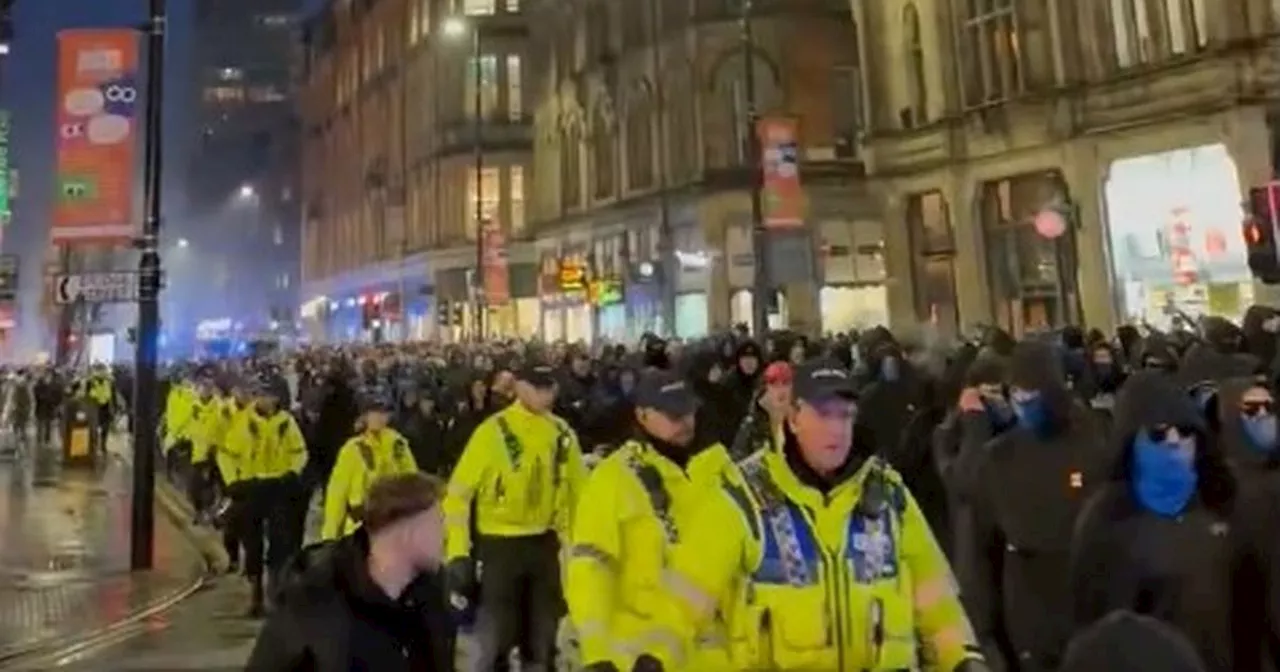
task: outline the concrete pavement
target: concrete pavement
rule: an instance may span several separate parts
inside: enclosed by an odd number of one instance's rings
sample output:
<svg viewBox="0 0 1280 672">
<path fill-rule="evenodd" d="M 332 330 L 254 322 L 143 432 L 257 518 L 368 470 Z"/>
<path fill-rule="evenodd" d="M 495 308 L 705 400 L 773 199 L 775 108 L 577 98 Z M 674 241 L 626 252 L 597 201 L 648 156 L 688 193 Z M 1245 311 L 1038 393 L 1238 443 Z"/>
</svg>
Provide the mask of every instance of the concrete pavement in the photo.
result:
<svg viewBox="0 0 1280 672">
<path fill-rule="evenodd" d="M 19 668 L 28 657 L 104 632 L 143 613 L 163 609 L 196 588 L 206 573 L 207 562 L 174 519 L 158 509 L 156 519 L 156 567 L 151 573 L 129 573 L 130 465 L 116 452 L 95 469 L 63 469 L 57 449 L 29 450 L 24 457 L 0 463 L 0 669 Z"/>
</svg>

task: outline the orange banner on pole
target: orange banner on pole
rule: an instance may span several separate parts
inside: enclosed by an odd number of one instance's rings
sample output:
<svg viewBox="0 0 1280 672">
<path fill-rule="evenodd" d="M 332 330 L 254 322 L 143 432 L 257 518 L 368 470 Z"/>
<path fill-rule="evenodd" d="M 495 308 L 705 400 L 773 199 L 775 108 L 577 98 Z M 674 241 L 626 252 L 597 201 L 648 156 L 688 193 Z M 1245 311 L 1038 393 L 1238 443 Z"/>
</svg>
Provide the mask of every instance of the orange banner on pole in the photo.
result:
<svg viewBox="0 0 1280 672">
<path fill-rule="evenodd" d="M 482 269 L 483 286 L 487 306 L 505 305 L 510 299 L 508 258 L 504 235 L 496 222 L 488 222 L 483 229 Z"/>
<path fill-rule="evenodd" d="M 804 225 L 805 200 L 799 173 L 797 123 L 795 119 L 783 117 L 768 117 L 757 120 L 757 129 L 761 150 L 763 223 L 766 228 L 796 228 Z"/>
<path fill-rule="evenodd" d="M 52 243 L 68 245 L 126 243 L 139 231 L 132 207 L 136 176 L 136 145 L 139 102 L 138 73 L 139 59 L 138 32 L 127 29 L 74 29 L 57 33 L 58 69 L 56 119 L 56 184 L 51 226 Z"/>
</svg>

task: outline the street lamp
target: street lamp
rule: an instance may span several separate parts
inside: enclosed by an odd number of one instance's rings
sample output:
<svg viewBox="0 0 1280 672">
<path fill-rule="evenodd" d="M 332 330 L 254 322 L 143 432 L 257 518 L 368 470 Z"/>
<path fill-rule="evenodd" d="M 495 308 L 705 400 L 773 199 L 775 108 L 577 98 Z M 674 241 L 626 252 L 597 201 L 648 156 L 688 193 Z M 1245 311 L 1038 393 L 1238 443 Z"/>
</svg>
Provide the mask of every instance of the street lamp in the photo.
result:
<svg viewBox="0 0 1280 672">
<path fill-rule="evenodd" d="M 483 174 L 484 164 L 481 138 L 482 128 L 482 93 L 481 46 L 479 26 L 460 17 L 448 17 L 442 25 L 442 33 L 450 39 L 458 40 L 470 33 L 473 74 L 473 155 L 475 182 L 474 197 L 474 215 L 476 223 L 476 267 L 472 283 L 476 298 L 477 309 L 474 319 L 475 338 L 482 339 L 484 335 L 484 320 L 487 308 L 483 287 L 484 233 L 486 226 L 483 203 Z"/>
<path fill-rule="evenodd" d="M 188 239 L 184 238 L 180 238 L 176 243 L 177 247 L 183 249 L 187 248 L 190 244 Z"/>
<path fill-rule="evenodd" d="M 256 191 L 252 185 L 247 183 L 240 186 L 238 192 L 238 196 L 242 199 L 248 199 L 252 198 L 256 195 Z"/>
<path fill-rule="evenodd" d="M 747 142 L 747 153 L 746 162 L 749 173 L 753 253 L 754 259 L 752 330 L 756 338 L 762 338 L 768 327 L 768 310 L 773 294 L 770 271 L 767 265 L 766 232 L 764 224 L 762 196 L 763 180 L 760 139 L 757 129 L 758 117 L 755 82 L 755 45 L 753 19 L 754 11 L 753 0 L 740 0 L 739 31 L 743 57 L 742 73 L 745 97 L 745 113 L 741 121 Z"/>
</svg>

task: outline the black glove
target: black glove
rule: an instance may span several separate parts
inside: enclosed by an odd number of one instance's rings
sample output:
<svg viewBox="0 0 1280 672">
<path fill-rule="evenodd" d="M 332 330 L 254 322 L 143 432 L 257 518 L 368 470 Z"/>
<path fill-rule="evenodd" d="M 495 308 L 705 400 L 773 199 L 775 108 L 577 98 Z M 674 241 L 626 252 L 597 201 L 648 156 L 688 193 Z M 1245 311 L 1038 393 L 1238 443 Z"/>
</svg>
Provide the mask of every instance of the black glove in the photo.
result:
<svg viewBox="0 0 1280 672">
<path fill-rule="evenodd" d="M 606 661 L 601 662 L 595 662 L 586 665 L 582 668 L 584 672 L 620 672 L 619 668 L 612 662 Z"/>
<path fill-rule="evenodd" d="M 469 602 L 475 599 L 477 591 L 477 585 L 474 560 L 468 556 L 449 561 L 445 569 L 445 580 L 449 595 L 451 601 L 457 598 L 462 598 Z"/>
<path fill-rule="evenodd" d="M 633 665 L 632 672 L 664 672 L 665 668 L 661 661 L 651 655 L 646 653 L 639 656 Z M 962 671 L 958 670 L 957 672 L 970 672 L 968 671 Z"/>
</svg>

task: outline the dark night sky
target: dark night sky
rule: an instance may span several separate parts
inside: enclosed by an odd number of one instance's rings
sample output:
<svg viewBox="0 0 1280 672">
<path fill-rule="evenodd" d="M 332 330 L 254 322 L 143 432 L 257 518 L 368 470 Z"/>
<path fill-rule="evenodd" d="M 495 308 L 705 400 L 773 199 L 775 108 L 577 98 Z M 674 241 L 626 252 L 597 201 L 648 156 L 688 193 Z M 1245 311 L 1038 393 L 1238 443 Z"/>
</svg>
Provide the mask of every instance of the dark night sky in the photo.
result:
<svg viewBox="0 0 1280 672">
<path fill-rule="evenodd" d="M 147 11 L 147 0 L 17 0 L 15 12 L 15 39 L 0 82 L 0 100 L 14 112 L 11 160 L 19 171 L 19 194 L 15 204 L 15 219 L 12 228 L 5 233 L 4 251 L 21 255 L 23 296 L 20 326 L 26 347 L 40 347 L 33 339 L 41 336 L 29 328 L 38 320 L 43 259 L 47 240 L 47 222 L 53 187 L 54 90 L 56 81 L 55 38 L 57 31 L 68 28 L 141 26 Z M 183 114 L 188 93 L 185 74 L 191 20 L 192 0 L 171 0 L 169 4 L 169 45 L 167 51 L 165 93 L 166 177 L 179 178 L 180 151 L 185 134 Z M 179 212 L 182 204 L 174 197 L 180 181 L 171 178 L 165 186 L 165 213 Z"/>
</svg>

